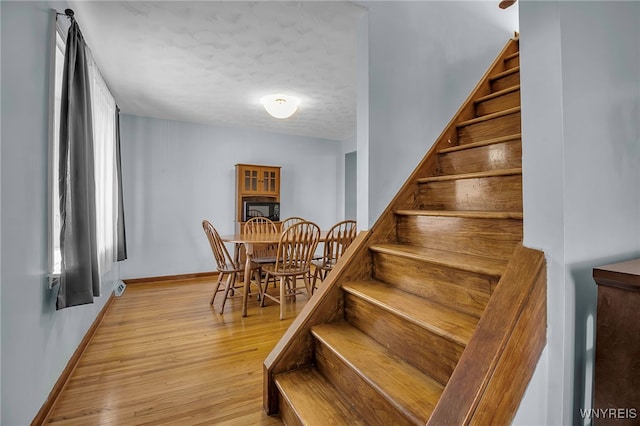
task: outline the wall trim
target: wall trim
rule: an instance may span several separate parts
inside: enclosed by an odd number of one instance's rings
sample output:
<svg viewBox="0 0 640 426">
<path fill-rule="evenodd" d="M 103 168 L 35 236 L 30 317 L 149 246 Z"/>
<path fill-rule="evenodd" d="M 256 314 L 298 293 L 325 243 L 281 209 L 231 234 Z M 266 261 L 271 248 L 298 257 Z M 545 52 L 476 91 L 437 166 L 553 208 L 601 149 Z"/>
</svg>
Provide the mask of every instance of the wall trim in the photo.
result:
<svg viewBox="0 0 640 426">
<path fill-rule="evenodd" d="M 219 273 L 216 271 L 212 271 L 208 272 L 205 272 L 182 274 L 164 276 L 148 277 L 137 278 L 127 279 L 123 279 L 126 285 L 135 284 L 143 284 L 156 282 L 173 281 L 185 280 L 190 279 L 212 277 L 216 277 Z"/>
<path fill-rule="evenodd" d="M 31 426 L 37 426 L 45 424 L 48 420 L 53 408 L 71 376 L 83 354 L 95 335 L 98 328 L 107 312 L 115 299 L 112 291 L 108 299 L 88 330 L 57 380 L 47 398 L 31 423 Z"/>
</svg>

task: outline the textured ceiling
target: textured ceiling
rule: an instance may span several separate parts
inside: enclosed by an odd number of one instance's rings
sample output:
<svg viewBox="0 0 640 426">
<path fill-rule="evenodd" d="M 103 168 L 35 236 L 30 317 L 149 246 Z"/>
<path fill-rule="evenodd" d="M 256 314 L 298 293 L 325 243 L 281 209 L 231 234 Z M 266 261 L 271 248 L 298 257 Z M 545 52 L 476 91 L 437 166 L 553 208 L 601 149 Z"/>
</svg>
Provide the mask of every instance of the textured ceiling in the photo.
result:
<svg viewBox="0 0 640 426">
<path fill-rule="evenodd" d="M 240 127 L 266 131 L 341 140 L 354 135 L 356 122 L 356 86 L 355 61 L 357 20 L 363 9 L 349 2 L 333 1 L 274 2 L 214 1 L 69 1 L 88 44 L 123 113 L 223 126 Z M 296 96 L 301 100 L 299 110 L 293 117 L 284 120 L 272 119 L 258 102 L 263 95 L 282 92 Z"/>
</svg>

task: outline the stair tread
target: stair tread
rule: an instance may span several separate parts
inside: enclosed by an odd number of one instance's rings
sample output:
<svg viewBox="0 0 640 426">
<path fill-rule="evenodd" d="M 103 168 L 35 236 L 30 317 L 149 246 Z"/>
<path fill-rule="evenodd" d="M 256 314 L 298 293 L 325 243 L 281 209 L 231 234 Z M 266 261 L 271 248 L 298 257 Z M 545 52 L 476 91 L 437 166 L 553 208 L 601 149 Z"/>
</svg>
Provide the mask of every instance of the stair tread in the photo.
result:
<svg viewBox="0 0 640 426">
<path fill-rule="evenodd" d="M 521 139 L 521 132 L 516 134 L 489 139 L 482 141 L 461 145 L 451 147 L 442 149 L 438 151 L 438 154 L 443 154 L 458 151 L 470 149 L 504 142 Z"/>
<path fill-rule="evenodd" d="M 505 176 L 513 175 L 522 174 L 522 168 L 514 168 L 510 169 L 494 170 L 478 172 L 459 174 L 436 176 L 416 179 L 417 183 L 424 183 L 442 181 L 465 179 L 480 178 L 488 177 Z"/>
<path fill-rule="evenodd" d="M 304 419 L 303 424 L 343 424 L 364 425 L 368 424 L 361 417 L 344 402 L 343 398 L 336 398 L 337 391 L 335 387 L 314 368 L 310 367 L 281 374 L 275 377 L 275 382 L 282 396 L 290 402 L 290 406 L 294 409 L 299 418 Z"/>
<path fill-rule="evenodd" d="M 427 421 L 439 399 L 443 389 L 442 385 L 405 361 L 396 356 L 390 351 L 359 330 L 345 322 L 339 322 L 314 326 L 311 331 L 317 339 L 322 342 L 372 386 L 387 400 L 416 424 L 423 424 Z"/>
<path fill-rule="evenodd" d="M 519 56 L 519 51 L 508 55 L 504 58 L 504 60 L 508 60 Z"/>
<path fill-rule="evenodd" d="M 403 318 L 403 319 L 464 346 L 468 343 L 477 324 L 478 319 L 474 317 L 419 296 L 409 293 L 395 287 L 375 280 L 348 282 L 342 285 L 343 290 L 362 298 Z"/>
<path fill-rule="evenodd" d="M 508 75 L 513 74 L 520 71 L 520 66 L 516 66 L 516 67 L 511 68 L 497 74 L 489 78 L 490 81 L 493 81 L 499 79 Z"/>
<path fill-rule="evenodd" d="M 519 112 L 521 109 L 520 105 L 516 107 L 510 108 L 500 111 L 494 113 L 488 114 L 461 122 L 456 124 L 458 128 L 490 120 Z"/>
<path fill-rule="evenodd" d="M 520 90 L 520 86 L 519 84 L 511 87 L 500 90 L 484 96 L 477 99 L 473 101 L 474 103 L 475 104 L 487 101 L 504 95 L 513 92 Z"/>
<path fill-rule="evenodd" d="M 482 211 L 460 210 L 423 210 L 401 209 L 394 212 L 398 215 L 409 216 L 433 216 L 450 217 L 469 218 L 492 219 L 523 219 L 523 213 L 515 211 Z"/>
<path fill-rule="evenodd" d="M 371 245 L 370 249 L 376 252 L 389 254 L 437 264 L 453 268 L 495 277 L 500 277 L 505 270 L 507 262 L 502 260 L 461 253 L 395 243 Z"/>
</svg>

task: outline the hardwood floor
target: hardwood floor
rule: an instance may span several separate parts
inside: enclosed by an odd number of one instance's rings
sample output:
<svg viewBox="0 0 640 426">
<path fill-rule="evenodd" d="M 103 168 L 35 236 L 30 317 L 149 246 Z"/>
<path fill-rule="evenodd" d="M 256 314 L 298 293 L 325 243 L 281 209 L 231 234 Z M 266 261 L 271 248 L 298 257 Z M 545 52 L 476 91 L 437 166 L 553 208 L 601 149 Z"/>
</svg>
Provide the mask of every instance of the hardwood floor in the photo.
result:
<svg viewBox="0 0 640 426">
<path fill-rule="evenodd" d="M 241 318 L 241 298 L 228 299 L 223 316 L 208 304 L 214 283 L 212 277 L 187 280 L 129 285 L 123 295 L 114 301 L 49 416 L 48 423 L 60 425 L 213 425 L 271 425 L 282 424 L 279 418 L 268 417 L 262 409 L 263 361 L 307 301 L 306 296 L 298 296 L 296 303 L 287 303 L 287 318 L 280 322 L 278 305 L 267 300 L 267 306 L 260 308 L 253 296 L 249 301 L 247 318 Z M 216 309 L 222 299 L 219 294 L 215 303 Z M 278 291 L 271 286 L 269 293 Z"/>
</svg>

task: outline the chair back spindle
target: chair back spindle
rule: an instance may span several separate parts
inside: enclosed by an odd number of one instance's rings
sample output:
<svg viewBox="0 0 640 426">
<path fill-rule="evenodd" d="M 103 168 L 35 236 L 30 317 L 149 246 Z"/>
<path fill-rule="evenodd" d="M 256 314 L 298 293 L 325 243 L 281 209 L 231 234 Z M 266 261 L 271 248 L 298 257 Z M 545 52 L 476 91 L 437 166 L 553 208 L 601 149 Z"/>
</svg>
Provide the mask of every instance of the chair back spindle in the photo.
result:
<svg viewBox="0 0 640 426">
<path fill-rule="evenodd" d="M 255 217 L 245 222 L 243 230 L 244 235 L 245 234 L 279 233 L 278 228 L 273 221 L 265 217 Z M 276 245 L 274 244 L 254 245 L 253 258 L 255 262 L 262 263 L 269 263 L 273 261 L 275 257 Z"/>
<path fill-rule="evenodd" d="M 294 217 L 289 217 L 282 221 L 281 226 L 281 230 L 283 231 L 287 229 L 293 225 L 297 223 L 306 221 L 304 218 L 300 217 L 292 216 Z"/>
<path fill-rule="evenodd" d="M 315 290 L 318 277 L 322 282 L 326 276 L 344 253 L 355 238 L 357 233 L 357 223 L 353 220 L 344 220 L 333 225 L 328 232 L 324 243 L 323 256 L 321 259 L 313 261 L 314 268 L 312 291 Z"/>
<path fill-rule="evenodd" d="M 319 241 L 320 233 L 319 227 L 315 223 L 303 221 L 295 224 L 283 231 L 280 241 L 278 245 L 275 268 L 276 271 L 304 271 L 310 269 L 310 264 Z"/>
<path fill-rule="evenodd" d="M 237 268 L 236 264 L 231 257 L 225 245 L 217 231 L 209 221 L 203 219 L 202 226 L 207 237 L 218 268 L 219 269 Z"/>
</svg>

